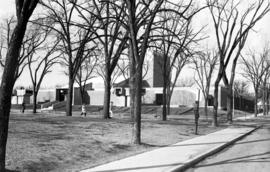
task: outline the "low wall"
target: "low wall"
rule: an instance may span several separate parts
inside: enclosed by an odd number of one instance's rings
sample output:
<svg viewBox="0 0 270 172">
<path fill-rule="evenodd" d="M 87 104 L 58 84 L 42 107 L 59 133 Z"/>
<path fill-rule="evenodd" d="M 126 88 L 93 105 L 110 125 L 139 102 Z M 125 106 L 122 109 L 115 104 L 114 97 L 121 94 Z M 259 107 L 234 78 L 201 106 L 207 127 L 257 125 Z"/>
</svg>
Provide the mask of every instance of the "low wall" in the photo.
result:
<svg viewBox="0 0 270 172">
<path fill-rule="evenodd" d="M 103 105 L 104 101 L 104 90 L 96 90 L 92 91 L 87 91 L 88 94 L 90 99 L 90 105 Z M 123 96 L 116 96 L 112 88 L 111 99 L 112 103 L 113 101 L 114 106 L 124 106 L 125 104 L 125 97 Z M 129 104 L 129 99 L 128 97 L 127 104 Z"/>
<path fill-rule="evenodd" d="M 56 100 L 56 89 L 50 89 L 46 90 L 40 90 L 38 93 L 37 98 L 37 102 L 51 102 Z M 30 103 L 33 103 L 33 96 L 31 96 L 30 99 Z"/>
<path fill-rule="evenodd" d="M 175 88 L 175 90 L 173 92 L 171 99 L 171 106 L 192 106 L 195 101 L 196 99 L 197 101 L 197 89 L 187 88 Z M 156 99 L 156 95 L 158 94 L 162 94 L 162 88 L 146 88 L 146 94 L 143 96 L 142 101 L 145 104 L 157 104 Z M 201 103 L 203 103 L 203 99 L 201 95 L 200 102 Z"/>
</svg>

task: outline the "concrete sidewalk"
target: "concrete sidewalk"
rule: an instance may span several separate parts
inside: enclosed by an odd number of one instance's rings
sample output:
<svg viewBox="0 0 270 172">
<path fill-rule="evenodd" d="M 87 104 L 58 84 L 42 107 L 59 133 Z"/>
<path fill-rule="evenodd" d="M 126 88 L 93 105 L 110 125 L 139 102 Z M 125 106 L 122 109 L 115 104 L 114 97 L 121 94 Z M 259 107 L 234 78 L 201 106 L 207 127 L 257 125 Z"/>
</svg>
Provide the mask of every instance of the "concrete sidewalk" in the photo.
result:
<svg viewBox="0 0 270 172">
<path fill-rule="evenodd" d="M 254 114 L 250 115 L 247 115 L 240 117 L 235 118 L 234 120 L 243 120 L 252 119 L 256 118 Z M 258 112 L 257 117 L 261 117 L 264 116 L 263 113 L 259 113 Z"/>
<path fill-rule="evenodd" d="M 123 172 L 123 171 L 150 172 L 157 172 L 182 171 L 206 157 L 217 152 L 241 138 L 255 130 L 257 128 L 248 127 L 243 128 L 229 128 L 222 130 L 203 136 L 198 137 L 188 140 L 172 145 L 147 152 L 133 156 L 106 164 L 82 171 L 83 172 L 114 172 L 118 171 Z"/>
</svg>

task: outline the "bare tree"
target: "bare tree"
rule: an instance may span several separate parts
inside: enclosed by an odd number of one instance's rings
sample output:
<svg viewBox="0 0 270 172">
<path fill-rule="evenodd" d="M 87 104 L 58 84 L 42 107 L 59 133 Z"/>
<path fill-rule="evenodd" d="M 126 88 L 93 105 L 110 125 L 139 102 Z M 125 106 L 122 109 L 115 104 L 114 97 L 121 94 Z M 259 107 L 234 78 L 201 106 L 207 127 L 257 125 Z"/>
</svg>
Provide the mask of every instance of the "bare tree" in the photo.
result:
<svg viewBox="0 0 270 172">
<path fill-rule="evenodd" d="M 191 18 L 187 20 L 181 16 L 174 16 L 175 14 L 173 12 L 169 13 L 165 12 L 161 16 L 164 21 L 162 24 L 161 32 L 160 35 L 161 39 L 157 38 L 155 42 L 157 49 L 160 50 L 161 48 L 161 52 L 155 54 L 158 55 L 162 58 L 162 63 L 159 64 L 162 70 L 163 78 L 163 103 L 162 120 L 167 120 L 167 114 L 169 110 L 170 94 L 171 79 L 172 75 L 172 71 L 174 67 L 178 67 L 178 72 L 175 76 L 179 76 L 180 72 L 186 63 L 187 61 L 187 56 L 180 55 L 187 51 L 187 45 L 192 42 L 190 39 L 192 33 L 190 28 Z M 190 1 L 186 8 L 186 12 L 187 10 L 192 8 L 192 1 Z M 180 10 L 180 5 L 179 7 L 175 10 Z M 180 62 L 177 65 L 176 62 Z"/>
<path fill-rule="evenodd" d="M 130 56 L 131 60 L 130 61 L 132 70 L 131 71 L 131 76 L 132 88 L 131 101 L 134 103 L 131 103 L 131 113 L 134 118 L 133 131 L 133 143 L 137 144 L 141 144 L 141 99 L 142 77 L 142 68 L 145 56 L 148 46 L 150 33 L 157 13 L 161 6 L 164 1 L 163 0 L 159 1 L 141 1 L 124 1 L 127 5 L 127 11 L 128 23 L 127 23 L 130 35 L 130 51 L 131 55 Z"/>
<path fill-rule="evenodd" d="M 16 21 L 14 17 L 14 16 L 11 17 L 6 19 L 5 18 L 1 24 L 0 39 L 0 66 L 4 68 L 5 63 L 5 59 L 7 52 L 8 46 L 9 48 L 10 38 L 13 30 L 15 26 Z"/>
<path fill-rule="evenodd" d="M 156 17 L 158 13 L 164 12 L 164 11 L 168 12 L 173 11 L 177 15 L 182 16 L 187 19 L 184 15 L 185 15 L 185 9 L 182 11 L 176 11 L 175 9 L 168 7 L 162 7 L 162 5 L 166 0 L 154 1 L 155 0 L 145 1 L 138 0 L 136 1 L 126 1 L 127 7 L 127 24 L 130 36 L 129 47 L 129 54 L 131 66 L 131 76 L 130 80 L 131 98 L 131 116 L 134 116 L 133 133 L 133 143 L 137 144 L 141 144 L 141 99 L 142 77 L 142 73 L 143 65 L 147 49 L 149 48 L 149 44 L 150 38 L 153 34 L 151 33 L 157 28 L 161 26 L 162 20 L 160 17 Z"/>
<path fill-rule="evenodd" d="M 221 1 L 215 0 L 206 0 L 214 25 L 215 35 L 216 37 L 219 55 L 219 69 L 217 77 L 215 82 L 214 99 L 214 113 L 212 123 L 213 127 L 218 125 L 217 120 L 218 96 L 218 87 L 222 78 L 227 90 L 227 118 L 228 122 L 232 123 L 232 89 L 235 76 L 235 71 L 238 59 L 245 44 L 249 33 L 253 28 L 257 22 L 261 19 L 269 12 L 270 8 L 270 4 L 268 1 L 260 0 L 250 5 L 247 9 L 243 10 L 244 9 L 239 10 L 240 1 L 230 0 Z M 232 62 L 231 73 L 230 79 L 228 79 L 226 70 L 228 65 L 231 60 Z"/>
<path fill-rule="evenodd" d="M 235 80 L 234 83 L 234 94 L 237 96 L 243 95 L 247 95 L 249 94 L 248 89 L 248 82 L 246 81 Z"/>
<path fill-rule="evenodd" d="M 60 40 L 59 45 L 57 49 L 62 51 L 63 56 L 62 60 L 62 64 L 68 68 L 68 77 L 69 81 L 68 86 L 68 91 L 66 109 L 66 116 L 72 116 L 73 89 L 74 82 L 80 66 L 84 60 L 86 58 L 96 49 L 96 45 L 93 42 L 96 38 L 93 31 L 93 27 L 96 21 L 96 17 L 92 15 L 86 17 L 90 17 L 90 23 L 85 23 L 84 18 L 85 16 L 80 15 L 79 11 L 76 10 L 82 1 L 73 1 L 65 0 L 57 1 L 43 0 L 41 4 L 47 11 L 43 14 L 42 18 L 46 21 L 46 25 L 42 24 L 42 25 L 51 29 L 55 32 Z M 91 7 L 88 8 L 91 10 Z"/>
<path fill-rule="evenodd" d="M 30 25 L 26 31 L 22 45 L 19 58 L 19 65 L 16 69 L 16 71 L 15 80 L 16 80 L 20 77 L 28 63 L 27 62 L 28 57 L 32 54 L 39 49 L 40 45 L 43 44 L 49 32 L 49 30 L 44 30 L 41 35 L 41 32 L 40 34 L 41 27 L 31 24 Z M 5 65 L 5 58 L 4 58 L 6 51 L 9 47 L 11 39 L 11 35 L 15 27 L 16 20 L 13 16 L 9 18 L 4 20 L 4 23 L 2 27 L 2 37 L 0 45 L 0 53 L 1 51 L 0 59 L 1 59 L 0 63 L 3 68 Z"/>
<path fill-rule="evenodd" d="M 117 64 L 117 68 L 120 70 L 121 74 L 125 80 L 129 78 L 129 68 L 130 68 L 129 64 L 129 60 L 125 58 L 125 56 L 122 58 L 120 58 Z"/>
<path fill-rule="evenodd" d="M 263 113 L 265 115 L 267 115 L 269 110 L 269 81 L 270 71 L 268 70 L 266 70 L 262 78 L 261 89 L 262 93 L 262 97 Z M 270 68 L 266 66 L 268 69 Z M 267 61 L 268 63 L 270 62 L 268 61 Z M 268 64 L 266 65 L 270 65 L 270 64 Z M 269 57 L 268 58 L 269 60 Z"/>
<path fill-rule="evenodd" d="M 36 6 L 39 1 L 37 0 L 16 0 L 16 13 L 17 19 L 14 30 L 12 32 L 10 42 L 7 51 L 4 71 L 2 77 L 0 92 L 0 171 L 5 171 L 5 161 L 6 147 L 8 132 L 8 128 L 10 112 L 11 104 L 11 99 L 13 87 L 15 82 L 16 70 L 19 64 L 19 60 L 21 45 L 22 45 L 28 22 Z"/>
<path fill-rule="evenodd" d="M 124 69 L 120 68 L 118 63 L 115 68 L 111 74 L 110 75 L 110 83 L 111 87 L 112 85 L 119 77 L 123 75 L 123 73 L 122 73 Z M 99 63 L 96 68 L 95 73 L 103 79 L 103 81 L 106 80 L 106 71 L 104 70 L 105 68 L 104 59 L 101 60 L 97 63 Z"/>
<path fill-rule="evenodd" d="M 56 41 L 51 40 L 54 38 L 51 38 L 50 42 L 52 42 L 51 44 L 47 43 L 44 44 L 46 45 L 42 45 L 42 48 L 30 54 L 27 59 L 27 62 L 29 70 L 30 77 L 32 82 L 33 96 L 33 113 L 36 113 L 37 107 L 37 96 L 41 85 L 44 78 L 47 74 L 51 72 L 51 69 L 54 64 L 58 63 L 57 59 L 58 61 L 59 54 L 54 54 L 56 50 L 56 48 L 59 42 L 59 40 L 54 40 Z M 47 34 L 45 33 L 44 32 L 42 36 L 42 32 L 43 31 L 39 31 L 40 34 L 38 38 L 42 37 L 43 36 L 47 37 Z M 39 54 L 45 54 L 41 56 Z"/>
<path fill-rule="evenodd" d="M 121 72 L 119 73 L 120 75 L 118 76 L 122 76 L 125 80 L 127 80 L 129 83 L 129 97 L 131 98 L 135 96 L 130 96 L 131 95 L 133 95 L 134 89 L 131 89 L 135 86 L 133 85 L 131 85 L 133 77 L 131 75 L 132 72 L 130 71 L 135 67 L 131 66 L 130 58 L 127 59 L 120 59 L 120 63 L 118 62 L 117 66 L 116 71 Z M 150 60 L 145 60 L 144 62 L 142 72 L 143 70 L 142 76 L 143 74 L 142 79 L 145 79 L 149 70 L 150 62 Z M 127 106 L 127 95 L 125 95 L 125 106 Z M 132 122 L 134 119 L 133 113 L 130 113 L 131 117 Z M 131 108 L 134 101 L 130 101 L 130 106 Z"/>
<path fill-rule="evenodd" d="M 193 58 L 194 69 L 196 72 L 195 82 L 196 82 L 199 87 L 202 91 L 204 98 L 204 109 L 206 117 L 208 116 L 208 107 L 207 109 L 208 104 L 209 92 L 212 78 L 214 70 L 217 64 L 218 56 L 215 50 L 211 51 L 207 50 L 206 53 L 199 53 L 197 57 Z"/>
<path fill-rule="evenodd" d="M 80 91 L 81 99 L 82 104 L 85 104 L 85 92 L 88 79 L 89 80 L 95 77 L 94 72 L 97 66 L 98 60 L 96 55 L 90 55 L 89 57 L 85 59 L 79 68 L 77 75 L 75 80 L 79 86 Z"/>
<path fill-rule="evenodd" d="M 175 15 L 174 11 L 169 12 L 165 12 L 159 15 L 163 21 L 159 30 L 159 35 L 154 35 L 154 39 L 156 48 L 161 51 L 161 57 L 159 57 L 163 59 L 161 66 L 163 75 L 163 106 L 162 119 L 166 121 L 166 115 L 170 113 L 170 104 L 172 95 L 176 84 L 180 74 L 185 65 L 190 62 L 189 58 L 196 54 L 196 46 L 200 40 L 204 39 L 201 34 L 204 27 L 201 28 L 197 31 L 195 31 L 192 25 L 192 20 L 195 15 L 206 7 L 199 8 L 195 7 L 195 3 L 191 0 L 190 1 L 183 2 L 177 5 L 175 4 L 172 5 L 171 2 L 166 2 L 164 5 L 166 9 L 169 6 L 177 11 L 183 11 L 182 15 Z"/>
<path fill-rule="evenodd" d="M 103 58 L 103 66 L 102 64 L 103 70 L 102 74 L 104 81 L 105 89 L 104 96 L 103 117 L 106 119 L 110 118 L 109 114 L 111 94 L 112 81 L 112 76 L 118 61 L 124 49 L 127 47 L 128 33 L 125 28 L 126 26 L 123 25 L 123 21 L 125 20 L 125 13 L 126 5 L 120 1 L 113 1 L 115 2 L 108 1 L 94 0 L 82 6 L 78 6 L 78 12 L 83 16 L 90 14 L 96 16 L 98 22 L 95 27 L 98 27 L 94 32 L 98 39 L 99 47 L 101 51 L 101 58 Z M 84 18 L 90 25 L 91 23 L 88 18 L 84 17 Z M 89 10 L 89 6 L 93 6 L 93 10 Z"/>
<path fill-rule="evenodd" d="M 195 82 L 194 77 L 190 76 L 186 76 L 188 77 L 183 77 L 178 80 L 176 84 L 178 87 L 191 87 L 196 84 L 196 80 Z"/>
<path fill-rule="evenodd" d="M 252 84 L 254 89 L 255 96 L 254 107 L 254 112 L 256 117 L 258 113 L 258 108 L 257 106 L 258 102 L 258 98 L 259 88 L 263 81 L 263 77 L 269 69 L 270 65 L 269 60 L 269 49 L 267 49 L 265 48 L 263 52 L 258 55 L 254 52 L 252 52 L 248 55 L 250 58 L 250 60 L 249 60 L 245 57 L 242 56 L 243 65 L 244 65 L 243 71 L 242 75 L 249 80 Z"/>
</svg>

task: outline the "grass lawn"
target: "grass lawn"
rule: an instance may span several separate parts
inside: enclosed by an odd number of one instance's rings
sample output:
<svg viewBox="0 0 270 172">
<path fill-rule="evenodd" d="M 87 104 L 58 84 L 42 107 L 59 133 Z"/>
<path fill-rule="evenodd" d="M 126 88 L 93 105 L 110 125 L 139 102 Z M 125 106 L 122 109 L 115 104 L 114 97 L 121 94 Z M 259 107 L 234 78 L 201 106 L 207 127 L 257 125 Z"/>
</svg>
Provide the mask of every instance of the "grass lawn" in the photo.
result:
<svg viewBox="0 0 270 172">
<path fill-rule="evenodd" d="M 158 118 L 154 118 L 154 114 L 144 114 L 142 117 L 142 145 L 138 146 L 131 144 L 131 122 L 127 116 L 116 115 L 114 119 L 106 120 L 102 119 L 100 115 L 95 114 L 90 114 L 86 117 L 80 117 L 79 112 L 74 112 L 73 117 L 66 117 L 65 114 L 56 112 L 49 114 L 44 113 L 32 114 L 29 112 L 22 114 L 18 111 L 12 110 L 10 118 L 6 165 L 7 169 L 13 171 L 36 171 L 40 172 L 51 171 L 77 171 L 136 154 L 179 142 L 190 138 L 197 137 L 194 133 L 194 126 L 193 111 L 189 112 L 184 115 L 170 115 L 167 121 L 162 121 Z M 202 116 L 200 122 L 199 131 L 199 135 L 203 135 L 209 133 L 219 130 L 224 127 L 212 128 L 207 120 Z"/>
</svg>

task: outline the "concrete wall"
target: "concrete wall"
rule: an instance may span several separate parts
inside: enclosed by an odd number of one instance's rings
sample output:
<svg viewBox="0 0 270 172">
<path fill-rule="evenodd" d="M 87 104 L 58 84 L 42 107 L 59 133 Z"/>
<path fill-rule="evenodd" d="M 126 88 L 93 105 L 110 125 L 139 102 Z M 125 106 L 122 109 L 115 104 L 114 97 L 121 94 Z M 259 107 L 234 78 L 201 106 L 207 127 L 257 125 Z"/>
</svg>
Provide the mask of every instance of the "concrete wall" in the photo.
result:
<svg viewBox="0 0 270 172">
<path fill-rule="evenodd" d="M 197 94 L 198 90 L 190 88 L 175 88 L 171 101 L 171 105 L 174 106 L 178 106 L 182 105 L 187 106 L 192 106 L 192 105 L 197 99 Z M 162 87 L 158 87 L 160 88 L 146 88 L 146 93 L 142 98 L 142 103 L 145 104 L 156 104 L 156 94 L 162 94 Z M 103 105 L 104 99 L 104 92 L 103 88 L 98 90 L 88 91 L 87 92 L 90 98 L 90 105 Z M 113 89 L 112 88 L 111 101 L 113 101 L 115 106 L 124 106 L 125 104 L 125 97 L 123 96 L 116 96 Z M 128 98 L 127 96 L 127 104 L 129 107 L 130 100 L 129 96 Z M 201 95 L 200 104 L 203 105 L 203 99 Z"/>
<path fill-rule="evenodd" d="M 23 96 L 12 96 L 11 103 L 12 104 L 22 104 L 23 100 L 25 103 L 26 104 L 30 104 L 31 102 L 32 104 L 31 99 L 29 96 L 25 96 L 21 95 Z"/>
<path fill-rule="evenodd" d="M 182 106 L 180 105 L 188 106 L 192 106 L 194 102 L 198 99 L 198 89 L 196 88 L 182 87 L 178 87 L 174 89 L 171 101 L 171 106 Z M 104 89 L 102 88 L 98 89 L 94 87 L 94 90 L 87 90 L 88 100 L 90 105 L 103 105 L 104 101 Z M 156 104 L 156 94 L 162 94 L 162 87 L 146 88 L 146 94 L 142 96 L 142 104 Z M 40 90 L 37 98 L 37 102 L 54 101 L 56 100 L 56 89 L 48 89 L 46 90 Z M 219 103 L 219 109 L 226 109 L 226 99 L 227 93 L 225 87 L 219 87 L 219 99 L 218 97 Z M 111 100 L 114 104 L 114 106 L 125 106 L 125 96 L 116 96 L 113 87 L 111 93 Z M 251 110 L 254 105 L 253 101 L 242 96 L 240 100 L 235 99 L 235 104 L 237 105 L 241 103 L 238 108 L 246 108 L 242 103 L 248 104 Z M 81 104 L 80 94 L 78 89 L 76 87 L 74 90 L 74 96 L 73 103 L 77 105 Z M 12 96 L 12 104 L 22 104 L 23 96 Z M 200 106 L 204 106 L 204 99 L 202 91 L 200 94 Z M 31 96 L 30 99 L 24 98 L 27 104 L 32 102 L 33 96 Z M 212 86 L 210 90 L 210 95 L 214 96 L 214 89 Z M 128 95 L 127 100 L 128 107 L 130 103 L 130 99 Z M 129 92 L 128 87 L 126 91 L 127 95 Z"/>
<path fill-rule="evenodd" d="M 90 98 L 90 105 L 102 105 L 104 101 L 104 90 L 102 89 L 103 90 L 88 91 L 87 92 Z"/>
<path fill-rule="evenodd" d="M 153 53 L 154 58 L 153 59 L 153 87 L 162 87 L 163 85 L 163 74 L 162 69 L 164 62 L 164 58 L 163 54 L 157 53 Z"/>
<path fill-rule="evenodd" d="M 219 90 L 219 108 L 222 109 L 227 109 L 227 91 L 224 87 L 220 87 Z"/>
<path fill-rule="evenodd" d="M 51 102 L 56 100 L 56 89 L 49 89 L 43 90 L 41 89 L 38 94 L 37 97 L 37 102 L 42 102 L 51 101 Z M 30 102 L 33 103 L 33 96 L 30 97 Z"/>
<path fill-rule="evenodd" d="M 184 88 L 175 88 L 171 99 L 171 105 L 174 106 L 178 106 L 182 105 L 187 106 L 192 106 L 192 105 L 197 99 L 198 90 L 196 89 L 190 88 L 186 88 L 182 87 Z M 146 94 L 143 96 L 142 101 L 145 104 L 156 104 L 156 94 L 162 94 L 162 87 L 158 87 L 160 88 L 146 88 Z M 202 96 L 200 96 L 200 103 L 202 106 L 203 101 Z"/>
<path fill-rule="evenodd" d="M 12 96 L 11 103 L 12 104 L 18 104 L 18 96 Z"/>
<path fill-rule="evenodd" d="M 79 85 L 78 87 L 74 87 L 73 92 L 73 104 L 76 105 L 81 105 L 82 103 L 81 95 Z M 90 99 L 89 90 L 90 92 L 93 88 L 93 84 L 91 83 L 89 83 L 85 85 L 84 99 L 84 103 L 86 104 L 90 104 Z"/>
<path fill-rule="evenodd" d="M 104 90 L 102 89 L 99 90 L 87 91 L 88 94 L 90 99 L 90 105 L 103 105 L 104 101 Z M 123 96 L 116 96 L 112 88 L 111 99 L 111 100 L 115 106 L 124 106 L 125 104 L 125 97 Z M 129 99 L 128 97 L 127 103 L 129 106 Z"/>
<path fill-rule="evenodd" d="M 22 104 L 23 101 L 25 104 L 29 104 L 31 103 L 31 99 L 30 97 L 32 94 L 32 90 L 26 89 L 18 89 L 14 92 L 14 96 L 12 96 L 11 100 L 11 104 Z"/>
<path fill-rule="evenodd" d="M 171 103 L 172 107 L 173 105 L 177 105 L 192 106 L 193 104 L 197 99 L 196 100 L 197 96 L 196 93 L 192 92 L 188 90 L 175 90 L 173 96 L 172 94 Z M 202 103 L 199 104 L 202 105 Z"/>
<path fill-rule="evenodd" d="M 76 105 L 80 105 L 83 103 L 81 101 L 79 88 L 74 88 L 73 93 L 73 104 Z"/>
</svg>

